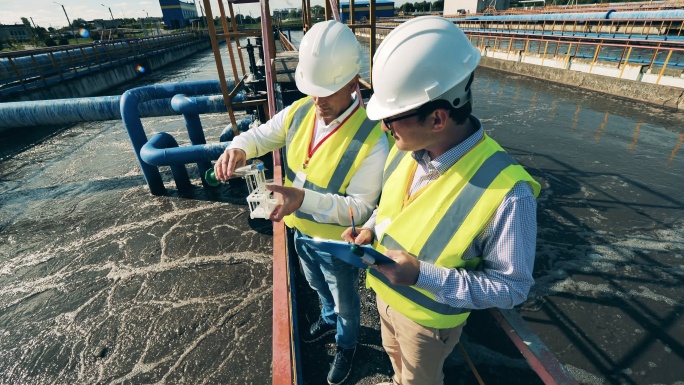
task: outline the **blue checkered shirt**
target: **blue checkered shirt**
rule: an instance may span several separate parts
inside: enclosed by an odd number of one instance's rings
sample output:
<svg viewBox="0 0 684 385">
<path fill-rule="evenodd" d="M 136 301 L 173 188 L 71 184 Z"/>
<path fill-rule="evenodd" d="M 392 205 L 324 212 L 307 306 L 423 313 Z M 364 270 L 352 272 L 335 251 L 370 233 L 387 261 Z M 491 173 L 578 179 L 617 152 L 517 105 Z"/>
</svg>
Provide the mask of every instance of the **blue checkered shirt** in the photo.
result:
<svg viewBox="0 0 684 385">
<path fill-rule="evenodd" d="M 479 268 L 475 270 L 439 267 L 421 260 L 419 278 L 414 286 L 428 291 L 434 295 L 437 301 L 459 308 L 480 309 L 493 307 L 510 308 L 524 301 L 535 280 L 532 277 L 535 254 L 537 230 L 536 215 L 536 204 L 531 187 L 525 182 L 518 182 L 506 196 L 494 215 L 463 255 L 463 259 L 468 260 L 479 256 L 483 258 Z M 424 149 L 411 154 L 418 163 L 410 192 L 412 194 L 436 179 L 451 167 L 483 138 L 484 131 L 479 121 L 473 117 L 473 121 L 480 129 L 463 142 L 433 160 Z M 375 220 L 375 214 L 368 222 Z"/>
</svg>

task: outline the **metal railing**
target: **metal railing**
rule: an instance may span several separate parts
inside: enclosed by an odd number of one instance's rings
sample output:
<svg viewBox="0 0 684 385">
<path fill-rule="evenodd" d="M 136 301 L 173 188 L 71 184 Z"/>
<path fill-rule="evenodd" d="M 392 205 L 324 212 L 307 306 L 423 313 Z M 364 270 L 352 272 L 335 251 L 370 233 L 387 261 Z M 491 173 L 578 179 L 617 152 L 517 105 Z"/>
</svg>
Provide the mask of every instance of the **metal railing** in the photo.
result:
<svg viewBox="0 0 684 385">
<path fill-rule="evenodd" d="M 652 1 L 613 3 L 573 4 L 564 5 L 546 4 L 544 6 L 522 7 L 509 8 L 504 10 L 498 10 L 490 8 L 482 12 L 478 13 L 443 15 L 446 17 L 467 17 L 489 15 L 521 15 L 538 14 L 561 13 L 572 13 L 605 12 L 612 10 L 629 11 L 666 10 L 680 8 L 684 8 L 684 0 L 671 0 L 669 1 Z"/>
<path fill-rule="evenodd" d="M 38 88 L 79 76 L 95 71 L 127 63 L 151 56 L 169 49 L 175 49 L 194 44 L 197 40 L 206 38 L 206 34 L 191 32 L 178 34 L 131 39 L 126 39 L 32 50 L 27 50 L 5 53 L 0 53 L 0 92 L 8 92 Z M 146 71 L 143 66 L 138 71 Z"/>
<path fill-rule="evenodd" d="M 543 59 L 565 61 L 567 69 L 571 60 L 582 59 L 592 67 L 598 64 L 613 66 L 620 70 L 618 78 L 622 78 L 627 64 L 642 65 L 641 73 L 658 71 L 658 77 L 655 84 L 659 84 L 663 76 L 669 71 L 678 76 L 684 68 L 684 44 L 678 47 L 666 46 L 661 41 L 651 46 L 642 45 L 637 42 L 603 42 L 590 39 L 578 39 L 574 41 L 565 41 L 537 36 L 518 37 L 514 36 L 502 36 L 497 34 L 475 33 L 467 33 L 473 44 L 481 49 L 492 49 L 502 53 L 511 53 L 520 54 L 519 61 L 524 61 L 527 56 L 534 55 Z"/>
<path fill-rule="evenodd" d="M 575 19 L 547 20 L 495 20 L 455 19 L 454 23 L 465 31 L 516 34 L 548 35 L 566 37 L 583 37 L 587 38 L 656 41 L 666 41 L 675 44 L 684 42 L 684 20 L 626 19 L 589 19 L 579 20 Z"/>
</svg>

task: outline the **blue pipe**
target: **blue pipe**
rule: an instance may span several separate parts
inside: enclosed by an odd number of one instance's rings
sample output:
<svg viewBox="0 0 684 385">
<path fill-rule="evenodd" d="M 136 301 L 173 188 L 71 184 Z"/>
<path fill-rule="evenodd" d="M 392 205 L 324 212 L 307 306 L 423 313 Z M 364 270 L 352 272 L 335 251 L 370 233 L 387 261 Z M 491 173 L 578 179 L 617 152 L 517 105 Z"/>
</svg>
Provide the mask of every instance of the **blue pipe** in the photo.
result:
<svg viewBox="0 0 684 385">
<path fill-rule="evenodd" d="M 9 128 L 20 128 L 50 125 L 64 125 L 90 121 L 118 120 L 122 118 L 120 107 L 122 96 L 96 97 L 0 103 L 0 131 Z M 151 117 L 177 115 L 169 98 L 162 98 L 142 102 L 137 106 L 140 117 Z M 218 113 L 227 111 L 222 95 L 210 95 L 196 98 L 198 104 L 202 106 L 203 113 Z M 244 93 L 235 95 L 234 102 L 240 102 L 245 100 Z"/>
<path fill-rule="evenodd" d="M 220 142 L 227 142 L 232 141 L 235 136 L 235 132 L 233 129 L 232 123 L 229 123 L 225 129 L 222 132 L 219 139 Z M 239 132 L 244 132 L 249 131 L 250 125 L 253 121 L 250 117 L 245 119 L 237 120 L 236 123 Z"/>
<path fill-rule="evenodd" d="M 206 98 L 191 97 L 183 94 L 178 94 L 173 97 L 171 101 L 171 105 L 174 111 L 183 114 L 185 121 L 189 137 L 193 146 L 189 146 L 182 148 L 189 153 L 181 155 L 175 155 L 181 162 L 186 163 L 196 162 L 204 186 L 211 186 L 205 179 L 205 174 L 208 169 L 213 168 L 210 161 L 218 159 L 227 146 L 227 143 L 221 144 L 216 147 L 211 146 L 207 147 L 205 138 L 199 114 L 205 111 L 209 108 Z M 225 130 L 221 133 L 220 142 L 227 142 L 232 141 L 234 135 L 232 123 L 229 123 Z M 247 131 L 253 119 L 241 119 L 236 122 L 239 131 Z M 226 135 L 226 130 L 230 130 L 231 136 Z M 183 155 L 188 155 L 190 158 L 183 158 Z"/>
<path fill-rule="evenodd" d="M 182 192 L 186 192 L 190 190 L 192 186 L 190 182 L 185 163 L 177 160 L 173 162 L 174 154 L 183 154 L 188 151 L 178 151 L 183 149 L 179 148 L 176 140 L 168 133 L 162 132 L 157 134 L 144 145 L 141 151 L 141 158 L 148 163 L 158 166 L 170 166 L 178 190 Z"/>
<path fill-rule="evenodd" d="M 171 104 L 174 111 L 182 113 L 185 121 L 188 134 L 192 145 L 199 145 L 206 144 L 206 140 L 203 131 L 199 114 L 202 110 L 204 106 L 198 102 L 199 99 L 180 94 L 174 96 L 171 101 Z M 211 162 L 204 160 L 199 160 L 197 163 L 198 170 L 204 184 L 205 183 L 204 176 L 207 169 L 211 168 Z"/>
<path fill-rule="evenodd" d="M 198 113 L 205 111 L 210 107 L 207 103 L 207 98 L 191 97 L 179 94 L 170 99 L 173 110 L 184 115 L 189 136 L 193 145 L 179 148 L 174 138 L 169 134 L 164 132 L 156 134 L 141 148 L 140 156 L 143 161 L 154 166 L 171 166 L 174 179 L 179 190 L 189 189 L 191 184 L 184 164 L 197 163 L 198 169 L 204 185 L 209 185 L 205 179 L 206 170 L 212 168 L 211 161 L 219 158 L 229 143 L 221 138 L 221 143 L 208 145 L 207 146 Z M 252 119 L 242 119 L 237 122 L 239 127 L 247 129 Z M 232 124 L 228 124 L 229 129 L 232 135 Z M 180 170 L 174 171 L 174 168 L 183 168 Z"/>
<path fill-rule="evenodd" d="M 64 125 L 88 121 L 117 120 L 121 118 L 119 107 L 121 96 L 107 96 L 103 97 L 47 100 L 0 103 L 0 128 L 15 128 L 48 125 Z M 175 114 L 171 108 L 168 100 L 152 100 L 139 106 L 141 116 L 162 116 Z"/>
<path fill-rule="evenodd" d="M 212 144 L 197 145 L 178 147 L 175 140 L 169 133 L 162 132 L 156 134 L 141 148 L 140 155 L 143 160 L 150 165 L 159 166 L 163 166 L 184 165 L 190 163 L 194 163 L 202 160 L 207 161 L 217 160 L 231 142 L 223 142 Z M 167 136 L 173 140 L 173 144 L 166 138 Z"/>
<path fill-rule="evenodd" d="M 121 115 L 123 121 L 144 176 L 153 195 L 164 195 L 166 191 L 158 168 L 144 161 L 141 156 L 141 149 L 148 141 L 140 117 L 138 106 L 147 101 L 162 98 L 171 98 L 177 94 L 200 95 L 217 94 L 221 93 L 220 84 L 216 79 L 211 81 L 204 81 L 147 86 L 131 89 L 122 94 L 120 107 Z M 207 112 L 208 104 L 194 103 L 190 101 L 187 108 L 195 112 Z M 235 79 L 227 79 L 229 90 L 235 86 Z M 180 105 L 184 104 L 181 99 Z"/>
<path fill-rule="evenodd" d="M 170 107 L 178 114 L 192 113 L 197 114 L 208 113 L 212 113 L 217 102 L 223 103 L 223 95 L 216 95 L 196 97 L 183 94 L 179 94 L 172 97 Z M 233 99 L 233 101 L 244 101 L 244 96 L 239 96 L 243 94 L 238 94 Z M 225 104 L 223 110 L 226 111 Z"/>
</svg>

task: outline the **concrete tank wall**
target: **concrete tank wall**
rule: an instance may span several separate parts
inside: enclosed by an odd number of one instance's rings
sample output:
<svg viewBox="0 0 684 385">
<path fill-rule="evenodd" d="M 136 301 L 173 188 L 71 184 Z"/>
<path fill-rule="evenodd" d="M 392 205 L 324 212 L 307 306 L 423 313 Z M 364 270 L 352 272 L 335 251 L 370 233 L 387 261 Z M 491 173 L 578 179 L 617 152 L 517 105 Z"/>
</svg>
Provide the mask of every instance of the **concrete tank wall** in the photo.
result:
<svg viewBox="0 0 684 385">
<path fill-rule="evenodd" d="M 0 98 L 0 102 L 11 102 L 85 97 L 99 95 L 109 89 L 145 75 L 137 70 L 137 66 L 140 65 L 145 68 L 145 72 L 156 70 L 168 64 L 212 47 L 209 39 L 202 39 L 193 44 L 186 44 L 175 49 L 170 49 L 156 55 L 147 57 L 135 62 L 131 62 L 121 66 L 108 68 L 79 77 L 71 79 L 38 89 L 27 91 L 19 91 Z"/>
<path fill-rule="evenodd" d="M 670 86 L 625 79 L 574 70 L 566 70 L 549 66 L 483 56 L 480 66 L 502 71 L 536 78 L 604 93 L 672 108 L 684 111 L 684 89 Z"/>
<path fill-rule="evenodd" d="M 605 63 L 598 60 L 594 63 L 590 60 L 559 55 L 558 56 L 526 53 L 518 50 L 499 50 L 488 46 L 483 48 L 479 47 L 483 56 L 480 66 L 582 88 L 667 107 L 684 110 L 684 71 L 677 69 L 666 69 L 661 75 L 658 69 L 645 71 L 646 66 L 637 64 L 623 64 L 619 69 L 615 63 Z M 360 41 L 368 41 L 369 29 L 357 29 L 355 33 Z M 375 35 L 379 45 L 388 32 L 384 31 Z"/>
</svg>

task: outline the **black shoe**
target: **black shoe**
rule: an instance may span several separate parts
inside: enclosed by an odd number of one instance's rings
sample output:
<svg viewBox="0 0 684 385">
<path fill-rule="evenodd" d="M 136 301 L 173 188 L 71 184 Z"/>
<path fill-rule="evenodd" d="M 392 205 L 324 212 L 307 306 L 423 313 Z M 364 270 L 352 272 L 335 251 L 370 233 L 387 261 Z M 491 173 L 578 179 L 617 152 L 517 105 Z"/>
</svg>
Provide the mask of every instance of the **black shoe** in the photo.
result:
<svg viewBox="0 0 684 385">
<path fill-rule="evenodd" d="M 338 385 L 343 383 L 347 378 L 351 371 L 353 359 L 355 353 L 356 347 L 349 349 L 344 349 L 338 346 L 327 377 L 328 384 L 333 385 Z"/>
<path fill-rule="evenodd" d="M 311 324 L 308 335 L 306 332 L 302 337 L 302 340 L 306 343 L 311 343 L 319 340 L 328 335 L 336 333 L 337 329 L 337 325 L 335 324 L 331 325 L 327 324 L 323 318 L 319 316 L 319 318 L 315 322 Z"/>
</svg>

